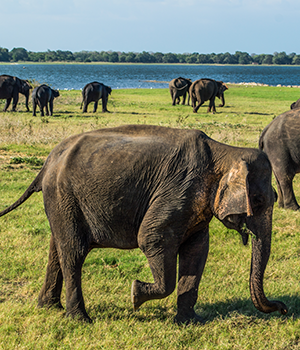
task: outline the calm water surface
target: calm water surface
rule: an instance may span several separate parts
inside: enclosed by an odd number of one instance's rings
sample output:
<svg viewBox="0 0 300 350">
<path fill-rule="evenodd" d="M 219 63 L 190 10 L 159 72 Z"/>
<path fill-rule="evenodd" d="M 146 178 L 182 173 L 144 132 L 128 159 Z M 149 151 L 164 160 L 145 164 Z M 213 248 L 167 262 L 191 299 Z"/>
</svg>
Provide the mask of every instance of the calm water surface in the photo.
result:
<svg viewBox="0 0 300 350">
<path fill-rule="evenodd" d="M 125 65 L 85 64 L 37 65 L 8 64 L 6 65 L 0 65 L 0 74 L 9 74 L 24 79 L 36 80 L 40 83 L 46 83 L 55 88 L 60 89 L 82 89 L 88 83 L 94 81 L 98 81 L 110 86 L 112 89 L 125 88 L 168 88 L 167 82 L 179 76 L 186 77 L 195 80 L 202 78 L 210 78 L 223 81 L 229 83 L 255 82 L 275 86 L 279 84 L 284 85 L 300 85 L 300 66 L 244 66 L 186 65 Z"/>
</svg>

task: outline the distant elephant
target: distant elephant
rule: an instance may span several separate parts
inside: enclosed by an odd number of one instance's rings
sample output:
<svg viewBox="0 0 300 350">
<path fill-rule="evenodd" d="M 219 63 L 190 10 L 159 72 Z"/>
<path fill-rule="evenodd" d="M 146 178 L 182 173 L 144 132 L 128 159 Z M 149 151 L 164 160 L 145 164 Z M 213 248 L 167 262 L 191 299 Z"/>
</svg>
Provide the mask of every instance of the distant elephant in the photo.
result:
<svg viewBox="0 0 300 350">
<path fill-rule="evenodd" d="M 292 103 L 290 107 L 290 109 L 295 109 L 300 107 L 300 97 L 297 101 Z"/>
<path fill-rule="evenodd" d="M 83 99 L 81 105 L 81 109 L 84 104 L 83 109 L 83 113 L 86 113 L 88 104 L 93 101 L 94 102 L 94 108 L 93 113 L 97 112 L 98 102 L 101 98 L 102 100 L 102 112 L 108 112 L 107 107 L 108 97 L 112 90 L 111 88 L 101 83 L 97 82 L 91 82 L 93 83 L 89 83 L 83 88 L 82 95 Z"/>
<path fill-rule="evenodd" d="M 277 184 L 278 194 L 278 206 L 286 209 L 299 210 L 299 206 L 296 199 L 293 189 L 293 179 L 296 174 L 300 172 L 300 109 L 292 109 L 278 116 L 269 124 L 264 129 L 259 140 L 259 148 L 267 154 L 271 163 Z"/>
<path fill-rule="evenodd" d="M 193 82 L 189 90 L 190 96 L 192 102 L 193 112 L 196 113 L 200 107 L 205 101 L 210 100 L 210 103 L 207 112 L 216 112 L 215 105 L 215 97 L 221 99 L 222 104 L 219 105 L 219 107 L 223 107 L 225 104 L 224 93 L 228 88 L 226 84 L 221 81 L 216 81 L 212 79 L 200 79 L 194 82 Z M 196 106 L 197 101 L 198 105 Z"/>
<path fill-rule="evenodd" d="M 36 116 L 36 112 L 37 104 L 39 107 L 41 116 L 44 116 L 44 107 L 46 110 L 46 115 L 48 116 L 52 116 L 53 114 L 53 104 L 54 98 L 58 97 L 60 93 L 56 90 L 55 90 L 44 84 L 35 88 L 32 93 L 33 112 L 33 116 Z M 49 110 L 48 107 L 48 103 L 49 105 Z M 50 114 L 49 112 L 50 109 Z"/>
<path fill-rule="evenodd" d="M 4 107 L 3 111 L 6 112 L 10 104 L 12 99 L 13 99 L 12 111 L 16 111 L 16 107 L 19 99 L 19 92 L 25 96 L 25 103 L 27 111 L 29 111 L 28 102 L 29 96 L 29 92 L 32 87 L 28 82 L 28 81 L 20 79 L 14 76 L 6 75 L 0 75 L 0 99 L 6 99 L 5 107 Z"/>
<path fill-rule="evenodd" d="M 186 98 L 186 94 L 188 94 L 188 106 L 190 98 L 189 93 L 189 89 L 192 83 L 192 81 L 193 80 L 180 77 L 179 76 L 178 78 L 171 80 L 169 84 L 169 90 L 171 95 L 172 101 L 172 105 L 179 104 L 180 102 L 180 96 L 183 96 L 183 100 L 182 103 L 184 106 Z"/>
<path fill-rule="evenodd" d="M 253 303 L 258 310 L 267 313 L 278 311 L 282 314 L 288 313 L 285 304 L 279 301 L 269 301 L 264 294 L 263 279 L 270 252 L 274 195 L 271 180 L 271 165 L 265 153 L 255 149 L 233 147 L 215 141 L 199 130 L 186 130 L 147 125 L 131 125 L 92 131 L 69 137 L 54 148 L 48 157 L 39 173 L 25 192 L 16 202 L 1 212 L 0 217 L 17 208 L 35 192 L 43 191 L 45 210 L 52 230 L 49 258 L 45 281 L 39 296 L 39 306 L 61 306 L 61 292 L 64 278 L 66 294 L 66 315 L 90 321 L 84 305 L 81 283 L 82 266 L 87 255 L 93 248 L 110 248 L 129 249 L 140 248 L 147 258 L 153 275 L 154 283 L 132 281 L 131 298 L 135 310 L 148 300 L 165 298 L 174 291 L 178 280 L 176 323 L 202 322 L 194 310 L 198 294 L 198 288 L 209 250 L 209 223 L 214 215 L 228 228 L 237 230 L 241 234 L 243 243 L 247 244 L 249 233 L 253 234 L 252 245 L 252 258 L 250 276 L 250 292 Z M 176 280 L 177 260 L 179 255 L 178 277 Z"/>
</svg>

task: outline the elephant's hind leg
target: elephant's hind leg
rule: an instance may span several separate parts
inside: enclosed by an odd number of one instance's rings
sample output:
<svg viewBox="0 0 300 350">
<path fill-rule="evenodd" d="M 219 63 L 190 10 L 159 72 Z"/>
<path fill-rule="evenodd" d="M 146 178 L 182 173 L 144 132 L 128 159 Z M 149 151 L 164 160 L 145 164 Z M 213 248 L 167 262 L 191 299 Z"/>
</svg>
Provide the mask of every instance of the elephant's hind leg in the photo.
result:
<svg viewBox="0 0 300 350">
<path fill-rule="evenodd" d="M 60 299 L 63 281 L 63 277 L 61 268 L 53 236 L 51 234 L 50 245 L 50 249 L 46 277 L 38 299 L 38 305 L 41 307 L 49 307 L 56 306 L 62 308 Z"/>
<path fill-rule="evenodd" d="M 273 172 L 274 172 L 277 185 L 278 193 L 278 206 L 286 209 L 299 210 L 299 206 L 296 199 L 293 189 L 293 179 L 295 175 L 295 174 L 288 173 L 285 171 L 283 171 L 284 167 L 283 165 L 281 169 L 278 169 L 275 165 L 273 168 Z"/>
</svg>

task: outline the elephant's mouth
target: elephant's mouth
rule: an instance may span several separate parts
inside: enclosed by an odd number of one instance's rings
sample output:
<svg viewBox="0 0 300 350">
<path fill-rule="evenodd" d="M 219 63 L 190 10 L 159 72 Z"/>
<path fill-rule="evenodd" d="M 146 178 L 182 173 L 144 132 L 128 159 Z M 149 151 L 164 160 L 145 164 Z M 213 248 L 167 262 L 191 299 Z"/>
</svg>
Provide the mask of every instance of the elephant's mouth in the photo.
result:
<svg viewBox="0 0 300 350">
<path fill-rule="evenodd" d="M 247 228 L 246 223 L 246 215 L 247 214 L 243 215 L 231 214 L 233 215 L 229 215 L 222 220 L 223 223 L 227 228 L 237 230 L 235 231 L 239 232 L 242 237 L 242 241 L 244 245 L 247 245 L 249 237 L 250 236 L 248 235 L 253 233 Z"/>
</svg>

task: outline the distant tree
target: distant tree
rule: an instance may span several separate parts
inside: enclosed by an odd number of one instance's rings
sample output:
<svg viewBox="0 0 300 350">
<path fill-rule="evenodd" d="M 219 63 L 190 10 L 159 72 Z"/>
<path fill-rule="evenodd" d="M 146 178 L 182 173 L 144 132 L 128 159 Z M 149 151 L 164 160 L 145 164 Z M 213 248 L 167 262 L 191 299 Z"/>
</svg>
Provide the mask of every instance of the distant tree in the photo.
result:
<svg viewBox="0 0 300 350">
<path fill-rule="evenodd" d="M 300 65 L 300 55 L 296 55 L 293 57 L 292 64 L 295 65 Z"/>
<path fill-rule="evenodd" d="M 19 61 L 27 61 L 28 59 L 28 54 L 26 49 L 22 48 L 13 48 L 10 52 L 10 54 L 12 61 L 16 62 Z"/>
<path fill-rule="evenodd" d="M 153 63 L 155 61 L 155 57 L 152 55 L 151 55 L 147 52 L 143 51 L 143 52 L 138 54 L 137 56 L 136 54 L 136 62 L 145 63 Z"/>
<path fill-rule="evenodd" d="M 262 64 L 269 64 L 267 65 L 273 64 L 273 55 L 269 54 L 265 55 L 265 56 L 262 61 Z"/>
<path fill-rule="evenodd" d="M 164 55 L 163 60 L 164 63 L 179 63 L 179 61 L 176 55 L 172 53 L 168 53 Z"/>
<path fill-rule="evenodd" d="M 186 58 L 186 63 L 193 64 L 197 63 L 198 55 L 198 53 L 192 53 L 194 54 L 187 55 Z"/>
<path fill-rule="evenodd" d="M 163 61 L 163 55 L 164 57 L 163 53 L 159 52 L 157 52 L 152 55 L 155 57 L 156 63 L 162 63 Z"/>
<path fill-rule="evenodd" d="M 8 49 L 0 47 L 0 61 L 3 62 L 8 62 L 9 60 L 9 53 Z"/>
<path fill-rule="evenodd" d="M 28 52 L 28 60 L 34 62 L 45 62 L 45 53 L 43 52 Z"/>
<path fill-rule="evenodd" d="M 258 64 L 262 64 L 263 61 L 266 55 L 264 54 L 257 55 L 253 54 L 252 56 L 251 54 L 253 62 Z"/>
<path fill-rule="evenodd" d="M 273 59 L 273 63 L 276 64 L 283 65 L 287 64 L 291 64 L 292 60 L 293 59 L 291 59 L 287 56 L 285 52 L 281 52 L 279 53 L 275 55 L 274 55 Z"/>
<path fill-rule="evenodd" d="M 235 54 L 235 56 L 238 62 L 238 64 L 248 64 L 252 63 L 252 59 L 250 55 L 248 53 L 239 51 L 236 51 Z"/>
<path fill-rule="evenodd" d="M 109 56 L 109 62 L 113 62 L 114 63 L 119 62 L 119 56 L 117 52 L 112 52 Z"/>
<path fill-rule="evenodd" d="M 137 62 L 136 61 L 136 54 L 132 52 L 129 52 L 126 57 L 126 62 L 131 63 Z"/>
</svg>

